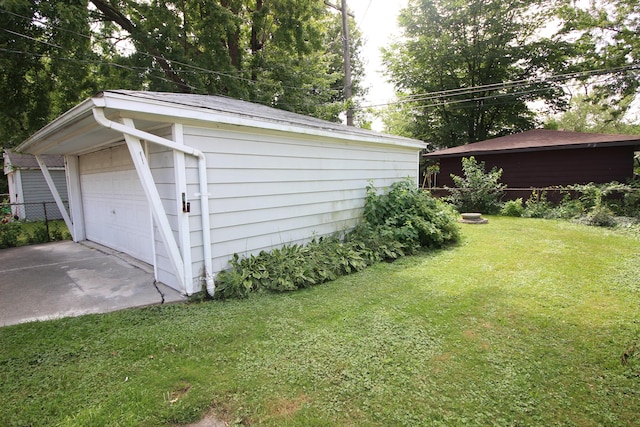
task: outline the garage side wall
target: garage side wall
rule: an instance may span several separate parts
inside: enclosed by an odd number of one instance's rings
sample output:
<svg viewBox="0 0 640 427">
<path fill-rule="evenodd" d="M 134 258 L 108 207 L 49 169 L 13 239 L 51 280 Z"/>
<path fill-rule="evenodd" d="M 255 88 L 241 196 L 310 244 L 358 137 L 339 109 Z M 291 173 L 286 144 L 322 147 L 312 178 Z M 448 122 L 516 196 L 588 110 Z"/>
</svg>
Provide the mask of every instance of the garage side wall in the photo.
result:
<svg viewBox="0 0 640 427">
<path fill-rule="evenodd" d="M 233 254 L 246 255 L 286 244 L 303 243 L 313 238 L 344 231 L 353 227 L 362 215 L 366 186 L 372 181 L 377 188 L 383 188 L 400 179 L 409 177 L 417 182 L 418 154 L 416 149 L 375 144 L 355 143 L 337 139 L 315 137 L 271 131 L 255 131 L 229 126 L 212 129 L 184 126 L 185 143 L 204 152 L 207 160 L 210 200 L 213 271 L 217 272 L 227 268 Z M 192 209 L 190 221 L 194 275 L 202 269 L 202 245 L 199 202 L 193 197 L 197 190 L 197 164 L 192 158 L 187 163 L 187 178 Z"/>
<path fill-rule="evenodd" d="M 42 172 L 39 170 L 28 169 L 21 171 L 21 180 L 23 199 L 20 203 L 27 203 L 24 207 L 24 214 L 20 219 L 34 220 L 45 220 L 44 208 L 43 203 L 46 203 L 47 215 L 47 219 L 61 219 L 62 215 L 55 203 L 54 198 L 47 184 Z M 66 201 L 68 200 L 65 170 L 50 170 L 51 176 L 62 200 Z"/>
</svg>

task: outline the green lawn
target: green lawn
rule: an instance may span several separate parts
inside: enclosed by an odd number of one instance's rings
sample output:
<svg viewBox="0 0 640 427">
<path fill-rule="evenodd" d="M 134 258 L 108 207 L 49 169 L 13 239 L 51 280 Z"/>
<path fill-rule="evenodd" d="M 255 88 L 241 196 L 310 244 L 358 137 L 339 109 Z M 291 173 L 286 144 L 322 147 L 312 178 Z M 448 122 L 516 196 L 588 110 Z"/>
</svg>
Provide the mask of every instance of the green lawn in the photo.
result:
<svg viewBox="0 0 640 427">
<path fill-rule="evenodd" d="M 556 221 L 492 217 L 487 225 L 462 225 L 462 241 L 454 247 L 375 266 L 331 283 L 291 294 L 262 294 L 243 300 L 172 305 L 0 328 L 0 425 L 14 426 L 155 426 L 194 422 L 210 410 L 232 425 L 289 426 L 513 425 L 534 426 L 568 425 L 589 426 L 637 425 L 640 412 L 640 347 L 640 296 L 640 238 L 620 232 Z"/>
</svg>

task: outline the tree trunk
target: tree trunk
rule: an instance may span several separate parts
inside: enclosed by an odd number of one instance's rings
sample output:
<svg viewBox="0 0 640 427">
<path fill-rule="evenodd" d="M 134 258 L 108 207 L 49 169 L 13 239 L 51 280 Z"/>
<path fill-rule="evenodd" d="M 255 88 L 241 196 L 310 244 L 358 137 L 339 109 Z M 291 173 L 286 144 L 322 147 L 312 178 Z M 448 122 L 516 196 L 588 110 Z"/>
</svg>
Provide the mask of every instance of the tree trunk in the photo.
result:
<svg viewBox="0 0 640 427">
<path fill-rule="evenodd" d="M 157 48 L 150 43 L 146 34 L 138 29 L 125 15 L 104 0 L 90 0 L 104 16 L 105 20 L 113 22 L 120 26 L 124 30 L 128 32 L 132 38 L 143 46 L 154 58 L 160 66 L 169 80 L 174 83 L 180 92 L 185 93 L 192 93 L 192 89 L 175 71 L 170 63 Z"/>
</svg>

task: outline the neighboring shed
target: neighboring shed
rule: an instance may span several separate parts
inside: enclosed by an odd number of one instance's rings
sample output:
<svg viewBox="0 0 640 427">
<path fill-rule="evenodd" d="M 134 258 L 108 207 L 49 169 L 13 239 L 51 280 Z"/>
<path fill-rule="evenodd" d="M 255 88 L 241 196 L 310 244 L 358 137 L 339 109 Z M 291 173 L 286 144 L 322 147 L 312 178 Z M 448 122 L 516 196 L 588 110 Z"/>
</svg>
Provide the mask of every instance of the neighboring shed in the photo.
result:
<svg viewBox="0 0 640 427">
<path fill-rule="evenodd" d="M 213 96 L 127 91 L 105 91 L 75 107 L 39 131 L 17 148 L 22 152 L 66 156 L 70 206 L 69 228 L 75 241 L 90 240 L 129 254 L 154 266 L 158 280 L 186 294 L 201 291 L 204 282 L 211 293 L 215 275 L 226 267 L 234 253 L 244 255 L 349 229 L 361 216 L 367 183 L 371 182 L 378 188 L 386 187 L 395 181 L 409 177 L 417 183 L 419 152 L 426 145 L 420 141 L 349 127 L 246 102 Z"/>
<path fill-rule="evenodd" d="M 12 215 L 22 220 L 36 220 L 51 219 L 61 219 L 62 215 L 55 202 L 52 194 L 35 156 L 27 154 L 20 154 L 6 149 L 3 153 L 4 163 L 4 173 L 8 178 L 9 200 L 12 205 Z M 52 156 L 42 156 L 41 160 L 45 162 L 54 183 L 59 190 L 62 200 L 67 201 L 67 191 L 64 158 L 61 154 Z"/>
<path fill-rule="evenodd" d="M 510 188 L 520 188 L 524 189 L 576 184 L 595 183 L 604 183 L 614 181 L 623 182 L 633 177 L 634 159 L 634 152 L 640 150 L 640 135 L 610 135 L 538 129 L 425 154 L 425 158 L 440 162 L 440 170 L 437 180 L 437 187 L 454 186 L 450 174 L 462 175 L 461 158 L 473 156 L 479 162 L 484 162 L 487 170 L 495 167 L 504 169 L 501 181 Z"/>
</svg>

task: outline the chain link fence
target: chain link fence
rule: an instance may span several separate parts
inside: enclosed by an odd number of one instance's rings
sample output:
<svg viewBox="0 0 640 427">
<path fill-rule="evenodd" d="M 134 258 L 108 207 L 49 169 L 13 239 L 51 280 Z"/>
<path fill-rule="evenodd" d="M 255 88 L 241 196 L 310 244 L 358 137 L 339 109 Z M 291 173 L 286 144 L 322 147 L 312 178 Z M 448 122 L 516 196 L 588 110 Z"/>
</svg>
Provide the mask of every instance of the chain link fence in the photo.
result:
<svg viewBox="0 0 640 427">
<path fill-rule="evenodd" d="M 10 203 L 7 195 L 0 195 L 0 249 L 24 244 L 41 243 L 70 238 L 69 234 L 56 203 L 51 201 L 20 203 Z M 64 206 L 68 209 L 68 202 L 63 201 Z"/>
</svg>

